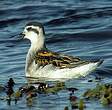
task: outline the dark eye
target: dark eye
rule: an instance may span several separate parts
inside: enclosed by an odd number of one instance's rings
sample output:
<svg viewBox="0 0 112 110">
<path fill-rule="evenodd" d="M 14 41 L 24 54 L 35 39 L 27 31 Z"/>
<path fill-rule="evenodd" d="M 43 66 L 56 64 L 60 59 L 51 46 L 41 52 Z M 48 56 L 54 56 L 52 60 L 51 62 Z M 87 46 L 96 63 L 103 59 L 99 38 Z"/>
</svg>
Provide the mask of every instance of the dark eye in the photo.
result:
<svg viewBox="0 0 112 110">
<path fill-rule="evenodd" d="M 38 30 L 31 27 L 29 27 L 28 26 L 27 31 L 32 31 L 38 34 L 39 34 L 39 31 Z"/>
<path fill-rule="evenodd" d="M 28 31 L 31 31 L 32 29 L 32 27 L 27 28 Z"/>
</svg>

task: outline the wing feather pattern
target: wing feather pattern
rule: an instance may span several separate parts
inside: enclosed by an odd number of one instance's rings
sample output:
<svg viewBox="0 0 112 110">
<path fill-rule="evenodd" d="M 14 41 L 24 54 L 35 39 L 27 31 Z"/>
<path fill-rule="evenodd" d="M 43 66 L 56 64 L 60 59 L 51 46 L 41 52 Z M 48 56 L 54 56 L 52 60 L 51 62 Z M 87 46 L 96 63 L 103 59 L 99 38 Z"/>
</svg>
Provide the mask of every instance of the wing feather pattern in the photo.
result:
<svg viewBox="0 0 112 110">
<path fill-rule="evenodd" d="M 37 63 L 41 66 L 45 66 L 49 64 L 51 64 L 57 67 L 62 68 L 71 68 L 79 66 L 85 64 L 90 63 L 87 61 L 81 60 L 80 58 L 76 57 L 69 56 L 53 52 L 48 50 L 43 50 L 45 51 L 42 50 L 40 51 L 39 51 L 36 53 L 35 60 L 36 65 Z"/>
</svg>

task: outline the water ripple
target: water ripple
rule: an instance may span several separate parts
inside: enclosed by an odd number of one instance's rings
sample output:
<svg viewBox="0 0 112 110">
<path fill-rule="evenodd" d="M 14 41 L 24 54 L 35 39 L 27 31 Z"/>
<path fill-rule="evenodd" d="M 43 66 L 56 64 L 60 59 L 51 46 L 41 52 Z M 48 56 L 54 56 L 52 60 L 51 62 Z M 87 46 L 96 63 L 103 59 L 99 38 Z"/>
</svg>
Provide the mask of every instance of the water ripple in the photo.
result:
<svg viewBox="0 0 112 110">
<path fill-rule="evenodd" d="M 93 74 L 105 75 L 109 81 L 112 73 L 112 47 L 112 1 L 110 0 L 90 0 L 92 1 L 86 0 L 33 0 L 35 1 L 29 0 L 13 0 L 15 1 L 9 0 L 3 0 L 0 3 L 0 41 L 0 83 L 5 83 L 9 77 L 13 77 L 16 81 L 18 85 L 22 84 L 26 81 L 24 73 L 25 59 L 30 43 L 29 41 L 24 41 L 19 38 L 18 34 L 23 31 L 23 29 L 26 23 L 33 20 L 42 22 L 44 24 L 46 33 L 46 39 L 47 47 L 52 50 L 75 56 L 79 56 L 84 59 L 93 59 L 100 58 L 105 60 L 100 69 Z M 51 99 L 47 100 L 48 99 L 47 95 L 46 97 L 41 96 L 38 100 L 40 101 L 36 104 L 36 108 L 41 109 L 51 107 L 51 110 L 55 110 L 60 109 L 59 106 L 60 104 L 61 109 L 68 104 L 67 96 L 62 92 L 59 96 L 63 98 L 58 98 L 54 94 Z M 87 82 L 88 76 L 87 78 L 79 81 L 73 79 L 71 85 L 81 87 L 82 91 L 88 86 L 83 81 Z M 21 103 L 20 105 L 18 104 L 16 109 L 23 109 L 27 110 L 28 108 Z M 3 108 L 9 109 L 0 101 L 1 106 L 0 109 L 5 109 Z M 54 101 L 53 100 L 57 101 L 57 105 Z M 104 78 L 105 82 L 108 81 Z M 35 110 L 35 105 L 34 108 Z"/>
</svg>

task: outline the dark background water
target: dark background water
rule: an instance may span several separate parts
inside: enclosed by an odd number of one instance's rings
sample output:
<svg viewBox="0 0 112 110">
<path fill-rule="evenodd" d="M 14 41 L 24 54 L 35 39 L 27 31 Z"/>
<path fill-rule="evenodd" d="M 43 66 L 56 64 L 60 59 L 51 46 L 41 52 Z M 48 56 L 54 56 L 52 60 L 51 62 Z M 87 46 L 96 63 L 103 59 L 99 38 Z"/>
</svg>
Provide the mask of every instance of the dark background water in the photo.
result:
<svg viewBox="0 0 112 110">
<path fill-rule="evenodd" d="M 18 33 L 22 32 L 24 27 L 26 23 L 33 20 L 41 22 L 45 27 L 47 47 L 54 51 L 62 52 L 68 54 L 88 59 L 91 58 L 100 58 L 104 59 L 104 62 L 98 71 L 91 75 L 83 79 L 76 79 L 66 82 L 68 86 L 80 87 L 80 92 L 76 94 L 81 94 L 81 91 L 83 91 L 92 85 L 95 83 L 89 83 L 87 82 L 88 78 L 93 77 L 97 74 L 104 77 L 104 82 L 111 82 L 112 66 L 112 0 L 0 0 L 0 83 L 4 84 L 8 79 L 9 77 L 13 77 L 15 81 L 17 86 L 18 86 L 26 82 L 24 72 L 25 60 L 26 54 L 30 45 L 28 41 L 21 41 L 17 35 Z M 69 105 L 68 95 L 65 91 L 61 91 L 57 97 L 57 95 L 45 96 L 40 96 L 36 104 L 32 109 L 37 110 L 35 109 L 42 110 L 46 110 L 46 106 L 50 110 L 63 110 L 64 106 Z M 98 109 L 104 110 L 108 108 L 103 108 L 95 102 L 89 102 L 87 106 L 86 110 L 91 110 Z M 25 104 L 20 103 L 16 106 L 14 105 L 10 107 L 10 109 L 28 109 Z M 1 102 L 2 106 L 0 106 L 1 110 L 9 109 L 7 105 Z M 88 84 L 89 86 L 85 86 Z"/>
</svg>

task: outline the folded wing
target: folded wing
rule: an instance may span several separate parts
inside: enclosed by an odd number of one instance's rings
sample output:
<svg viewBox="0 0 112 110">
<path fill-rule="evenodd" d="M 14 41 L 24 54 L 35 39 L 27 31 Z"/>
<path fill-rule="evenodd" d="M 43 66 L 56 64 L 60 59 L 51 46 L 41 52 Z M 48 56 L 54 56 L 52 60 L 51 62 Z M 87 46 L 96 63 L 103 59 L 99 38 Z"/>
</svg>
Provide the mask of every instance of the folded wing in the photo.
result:
<svg viewBox="0 0 112 110">
<path fill-rule="evenodd" d="M 36 53 L 35 60 L 36 65 L 37 63 L 41 66 L 45 66 L 49 64 L 51 64 L 55 66 L 55 67 L 62 68 L 71 68 L 86 64 L 90 63 L 87 61 L 81 60 L 80 58 L 76 57 L 69 56 L 62 54 L 57 53 L 47 50 L 43 50 L 45 51 L 42 50 L 40 51 L 39 51 Z"/>
</svg>

